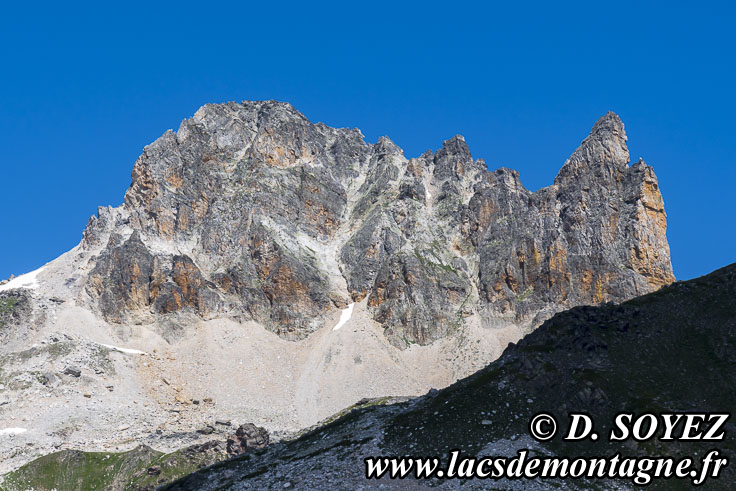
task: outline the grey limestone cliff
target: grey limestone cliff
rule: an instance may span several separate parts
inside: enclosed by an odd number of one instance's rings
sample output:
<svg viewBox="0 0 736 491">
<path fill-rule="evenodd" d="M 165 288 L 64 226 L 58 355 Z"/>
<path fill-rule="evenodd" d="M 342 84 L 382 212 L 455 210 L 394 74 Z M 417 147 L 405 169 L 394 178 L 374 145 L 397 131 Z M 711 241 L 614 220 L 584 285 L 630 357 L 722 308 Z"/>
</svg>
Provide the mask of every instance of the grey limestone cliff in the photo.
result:
<svg viewBox="0 0 736 491">
<path fill-rule="evenodd" d="M 166 318 L 227 316 L 238 320 L 254 319 L 286 339 L 301 339 L 323 326 L 326 313 L 365 299 L 375 320 L 384 326 L 387 337 L 399 348 L 411 343 L 428 344 L 448 334 L 474 312 L 486 319 L 514 322 L 534 327 L 552 313 L 571 306 L 623 300 L 658 289 L 674 280 L 666 235 L 666 215 L 654 171 L 642 161 L 630 165 L 623 122 L 613 112 L 602 116 L 550 185 L 534 193 L 524 188 L 517 172 L 506 168 L 490 171 L 482 160 L 474 160 L 461 135 L 446 141 L 440 150 L 409 159 L 387 137 L 369 145 L 358 129 L 337 129 L 311 122 L 289 104 L 271 101 L 204 105 L 195 115 L 145 148 L 133 167 L 132 182 L 121 208 L 101 208 L 85 230 L 83 247 L 99 251 L 85 289 L 87 301 L 111 323 L 146 322 L 161 316 Z"/>
</svg>

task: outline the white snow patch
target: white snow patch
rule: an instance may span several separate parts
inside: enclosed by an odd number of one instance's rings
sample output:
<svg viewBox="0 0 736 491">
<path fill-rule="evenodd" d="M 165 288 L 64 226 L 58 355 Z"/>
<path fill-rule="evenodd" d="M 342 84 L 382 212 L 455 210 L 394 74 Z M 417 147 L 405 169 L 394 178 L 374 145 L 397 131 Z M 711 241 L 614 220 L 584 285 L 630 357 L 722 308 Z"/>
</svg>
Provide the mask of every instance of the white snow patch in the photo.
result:
<svg viewBox="0 0 736 491">
<path fill-rule="evenodd" d="M 332 330 L 335 331 L 339 329 L 349 321 L 352 315 L 353 309 L 355 304 L 351 302 L 346 308 L 342 310 L 339 321 Z"/>
<path fill-rule="evenodd" d="M 5 428 L 7 429 L 0 430 L 0 435 L 17 435 L 25 433 L 28 430 L 24 428 Z"/>
<path fill-rule="evenodd" d="M 43 271 L 44 267 L 42 267 L 36 270 L 19 276 L 13 279 L 4 285 L 0 286 L 0 292 L 12 289 L 21 288 L 34 289 L 38 287 L 39 285 L 37 278 L 38 274 Z"/>
<path fill-rule="evenodd" d="M 122 353 L 128 354 L 143 355 L 148 354 L 144 352 L 139 350 L 125 348 L 99 343 L 100 345 L 115 351 L 118 351 Z"/>
</svg>

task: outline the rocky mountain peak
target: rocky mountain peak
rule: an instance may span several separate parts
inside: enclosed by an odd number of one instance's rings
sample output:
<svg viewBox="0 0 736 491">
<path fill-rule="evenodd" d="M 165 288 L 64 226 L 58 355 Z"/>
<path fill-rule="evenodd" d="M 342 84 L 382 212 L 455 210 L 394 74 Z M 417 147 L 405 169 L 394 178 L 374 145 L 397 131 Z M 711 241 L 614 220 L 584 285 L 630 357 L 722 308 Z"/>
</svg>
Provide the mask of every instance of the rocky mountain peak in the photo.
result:
<svg viewBox="0 0 736 491">
<path fill-rule="evenodd" d="M 323 326 L 327 315 L 349 302 L 364 302 L 391 342 L 400 348 L 412 343 L 428 344 L 451 333 L 473 315 L 491 322 L 511 322 L 532 327 L 552 312 L 573 305 L 627 299 L 672 281 L 664 210 L 653 170 L 643 163 L 629 168 L 625 129 L 619 117 L 611 112 L 598 119 L 589 135 L 565 163 L 552 186 L 533 193 L 524 188 L 516 171 L 502 168 L 490 173 L 482 161 L 474 161 L 462 135 L 446 140 L 438 151 L 408 160 L 392 141 L 384 136 L 375 144 L 366 143 L 360 131 L 314 124 L 287 103 L 267 101 L 207 105 L 146 148 L 136 162 L 122 210 L 102 210 L 85 231 L 85 243 L 104 245 L 94 259 L 86 290 L 87 302 L 111 323 L 167 317 L 173 321 L 190 316 L 253 319 L 288 339 L 301 339 Z"/>
<path fill-rule="evenodd" d="M 387 136 L 381 136 L 376 143 L 373 148 L 373 154 L 382 154 L 386 155 L 393 154 L 403 154 L 403 150 L 399 147 Z"/>
<path fill-rule="evenodd" d="M 596 135 L 607 134 L 621 135 L 625 141 L 626 139 L 623 122 L 620 117 L 613 111 L 609 111 L 604 115 L 602 116 L 596 121 L 590 133 Z"/>
<path fill-rule="evenodd" d="M 467 167 L 473 164 L 473 160 L 468 146 L 463 136 L 457 135 L 448 140 L 444 141 L 442 147 L 434 154 L 435 172 L 435 176 L 443 179 L 453 176 L 456 178 L 461 179 Z"/>
<path fill-rule="evenodd" d="M 567 180 L 576 179 L 586 176 L 594 176 L 598 178 L 616 179 L 621 172 L 625 171 L 630 159 L 627 144 L 627 138 L 623 123 L 616 113 L 609 111 L 596 122 L 588 136 L 565 163 L 555 179 L 555 183 L 561 183 Z"/>
</svg>

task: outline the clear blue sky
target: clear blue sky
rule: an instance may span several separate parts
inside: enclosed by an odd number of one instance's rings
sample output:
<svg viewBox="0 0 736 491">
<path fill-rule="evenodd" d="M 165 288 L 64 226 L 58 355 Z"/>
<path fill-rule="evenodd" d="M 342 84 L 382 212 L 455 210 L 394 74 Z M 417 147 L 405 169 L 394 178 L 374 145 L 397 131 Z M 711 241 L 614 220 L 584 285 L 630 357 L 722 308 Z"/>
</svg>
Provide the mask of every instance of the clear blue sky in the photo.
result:
<svg viewBox="0 0 736 491">
<path fill-rule="evenodd" d="M 277 99 L 291 102 L 311 119 L 335 126 L 359 127 L 371 143 L 386 133 L 412 157 L 458 133 L 465 136 L 475 158 L 484 158 L 490 167 L 509 166 L 520 171 L 523 183 L 533 191 L 550 183 L 566 158 L 586 135 L 597 117 L 614 109 L 626 123 L 632 159 L 643 157 L 658 174 L 669 218 L 669 236 L 675 273 L 681 280 L 694 277 L 735 261 L 736 107 L 736 43 L 733 32 L 736 10 L 726 2 L 601 2 L 416 3 L 342 2 L 323 4 L 311 2 L 163 3 L 98 2 L 77 7 L 66 4 L 4 5 L 0 34 L 0 278 L 34 269 L 77 244 L 88 219 L 100 205 L 119 205 L 129 184 L 132 166 L 143 147 L 196 111 L 203 103 L 250 99 Z"/>
</svg>

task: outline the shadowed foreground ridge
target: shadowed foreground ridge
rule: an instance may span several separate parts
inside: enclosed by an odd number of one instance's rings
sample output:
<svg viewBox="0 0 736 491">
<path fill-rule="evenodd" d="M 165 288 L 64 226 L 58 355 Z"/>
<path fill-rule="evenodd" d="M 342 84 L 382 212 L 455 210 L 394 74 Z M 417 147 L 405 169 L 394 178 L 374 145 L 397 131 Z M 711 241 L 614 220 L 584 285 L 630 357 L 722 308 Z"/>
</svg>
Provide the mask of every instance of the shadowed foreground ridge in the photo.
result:
<svg viewBox="0 0 736 491">
<path fill-rule="evenodd" d="M 578 307 L 554 316 L 483 370 L 447 388 L 408 403 L 356 410 L 339 420 L 291 442 L 277 444 L 261 452 L 212 466 L 164 488 L 170 490 L 207 489 L 256 489 L 282 486 L 287 483 L 297 489 L 323 488 L 333 485 L 352 487 L 365 483 L 363 457 L 378 455 L 447 456 L 448 449 L 461 449 L 465 455 L 515 455 L 517 449 L 532 448 L 543 454 L 566 455 L 657 455 L 690 456 L 718 447 L 731 462 L 718 481 L 708 481 L 708 489 L 728 489 L 736 476 L 736 428 L 731 421 L 726 426 L 726 440 L 717 444 L 650 441 L 621 443 L 563 443 L 557 438 L 542 446 L 528 438 L 527 424 L 533 413 L 552 410 L 564 427 L 568 411 L 588 412 L 595 418 L 599 435 L 607 434 L 615 412 L 641 412 L 697 411 L 729 412 L 736 404 L 733 382 L 736 370 L 736 263 L 697 279 L 673 284 L 657 292 L 617 305 Z M 687 488 L 686 483 L 669 480 L 652 484 L 657 489 Z M 569 481 L 548 483 L 586 489 L 602 484 Z M 502 482 L 502 487 L 527 488 L 529 482 Z M 436 480 L 435 485 L 455 487 L 460 483 Z M 462 489 L 472 489 L 484 482 L 466 482 Z M 548 484 L 539 482 L 540 490 Z"/>
</svg>

